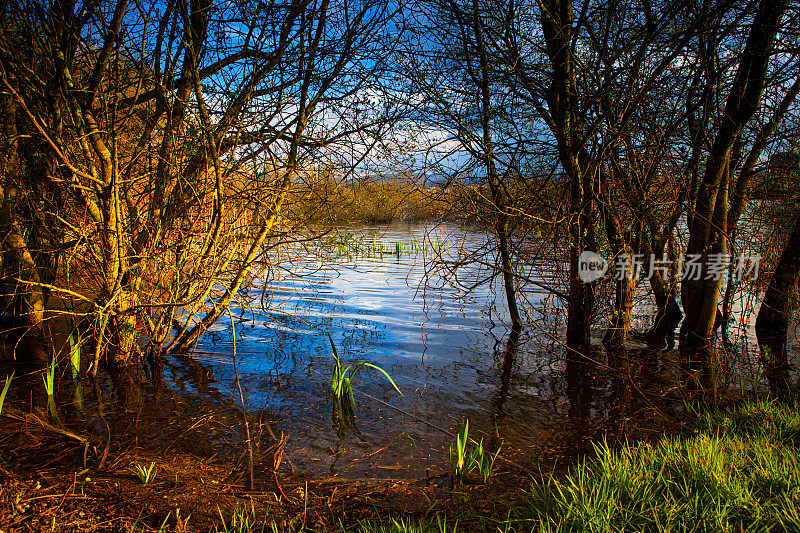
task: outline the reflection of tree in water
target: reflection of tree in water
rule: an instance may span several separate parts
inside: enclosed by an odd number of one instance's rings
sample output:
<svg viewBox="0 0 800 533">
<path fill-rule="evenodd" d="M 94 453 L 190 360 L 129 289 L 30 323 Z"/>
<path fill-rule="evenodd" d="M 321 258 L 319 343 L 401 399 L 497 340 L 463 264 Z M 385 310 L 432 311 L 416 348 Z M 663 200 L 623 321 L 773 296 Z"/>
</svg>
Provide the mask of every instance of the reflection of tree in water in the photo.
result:
<svg viewBox="0 0 800 533">
<path fill-rule="evenodd" d="M 564 374 L 566 395 L 569 401 L 568 416 L 576 441 L 574 444 L 578 452 L 583 453 L 589 450 L 589 444 L 591 435 L 590 424 L 591 409 L 594 393 L 593 377 L 595 370 L 595 365 L 593 361 L 574 351 L 568 350 L 566 357 Z"/>
<path fill-rule="evenodd" d="M 606 346 L 607 363 L 611 370 L 611 392 L 608 399 L 610 405 L 609 410 L 607 428 L 611 436 L 624 436 L 627 431 L 628 415 L 631 411 L 633 396 L 632 386 L 634 377 L 631 372 L 631 364 L 628 351 L 621 347 L 613 346 Z"/>
<path fill-rule="evenodd" d="M 507 416 L 505 405 L 508 399 L 511 385 L 512 375 L 517 353 L 519 349 L 520 331 L 513 328 L 500 355 L 495 350 L 495 359 L 500 361 L 499 384 L 497 393 L 492 403 L 495 413 L 495 424 L 498 426 L 505 426 L 507 421 Z M 494 432 L 490 444 L 490 449 L 496 450 L 501 445 L 499 432 Z"/>
</svg>

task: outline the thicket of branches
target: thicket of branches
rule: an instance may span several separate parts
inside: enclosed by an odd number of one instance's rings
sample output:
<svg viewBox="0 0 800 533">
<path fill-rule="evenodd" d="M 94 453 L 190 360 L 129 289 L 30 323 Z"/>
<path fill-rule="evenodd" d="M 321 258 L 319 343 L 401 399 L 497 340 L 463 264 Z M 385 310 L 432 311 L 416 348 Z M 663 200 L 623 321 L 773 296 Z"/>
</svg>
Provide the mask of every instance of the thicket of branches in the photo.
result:
<svg viewBox="0 0 800 533">
<path fill-rule="evenodd" d="M 3 122 L 0 227 L 2 232 L 4 313 L 20 333 L 25 352 L 43 358 L 48 316 L 65 312 L 90 324 L 95 343 L 94 370 L 103 356 L 122 364 L 141 348 L 142 334 L 155 349 L 183 350 L 192 346 L 266 264 L 265 252 L 290 235 L 299 218 L 281 215 L 294 184 L 304 183 L 294 203 L 337 189 L 327 176 L 351 179 L 369 167 L 377 150 L 404 147 L 426 152 L 424 172 L 445 178 L 445 190 L 469 219 L 491 228 L 495 239 L 481 257 L 501 279 L 515 335 L 524 325 L 524 287 L 530 280 L 531 255 L 546 253 L 569 266 L 563 284 L 548 287 L 567 307 L 567 343 L 580 352 L 590 341 L 605 281 L 586 283 L 580 278 L 580 254 L 588 249 L 612 259 L 643 257 L 642 272 L 630 268 L 613 285 L 605 342 L 621 346 L 626 340 L 636 288 L 644 272 L 658 310 L 652 335 L 663 339 L 683 317 L 680 345 L 700 360 L 713 363 L 715 327 L 730 321 L 737 282 L 708 274 L 719 257 L 757 248 L 748 201 L 753 195 L 775 202 L 796 184 L 800 77 L 800 5 L 794 0 L 706 0 L 694 2 L 565 0 L 423 0 L 397 7 L 375 0 L 311 0 L 217 3 L 205 0 L 142 3 L 56 0 L 3 3 L 0 25 L 0 113 Z M 800 270 L 798 214 L 790 205 L 771 271 L 761 273 L 766 293 L 756 328 L 772 370 L 786 368 L 785 344 L 789 310 Z M 703 276 L 681 281 L 680 255 L 697 256 Z M 297 204 L 294 214 L 314 211 Z"/>
<path fill-rule="evenodd" d="M 395 15 L 380 1 L 307 0 L 217 3 L 208 0 L 135 2 L 47 2 L 4 2 L 0 22 L 0 112 L 3 124 L 2 168 L 3 310 L 21 334 L 18 355 L 47 360 L 48 321 L 62 313 L 89 328 L 94 340 L 94 372 L 101 358 L 122 366 L 140 351 L 143 336 L 153 349 L 180 351 L 192 346 L 248 283 L 266 267 L 265 252 L 291 231 L 291 221 L 281 220 L 281 208 L 289 191 L 314 164 L 351 169 L 378 142 L 392 108 L 389 99 L 380 98 L 382 71 L 392 47 L 388 25 Z"/>
<path fill-rule="evenodd" d="M 569 274 L 563 285 L 550 287 L 567 307 L 567 344 L 583 353 L 598 317 L 599 298 L 610 278 L 587 284 L 579 276 L 581 253 L 588 250 L 624 264 L 624 257 L 642 258 L 638 275 L 628 261 L 627 274 L 614 281 L 604 341 L 611 346 L 625 344 L 637 283 L 648 281 L 657 309 L 651 340 L 664 343 L 682 318 L 680 342 L 692 359 L 713 364 L 715 328 L 732 321 L 731 297 L 743 285 L 730 275 L 725 296 L 721 289 L 726 275 L 711 275 L 718 259 L 758 249 L 749 199 L 766 182 L 797 183 L 797 163 L 776 167 L 780 154 L 796 152 L 798 140 L 796 99 L 800 83 L 798 3 L 785 1 L 637 2 L 478 0 L 416 2 L 420 31 L 408 45 L 409 92 L 418 100 L 418 120 L 445 138 L 429 152 L 444 168 L 443 173 L 466 189 L 478 184 L 485 192 L 475 206 L 495 229 L 496 275 L 503 275 L 513 328 L 518 324 L 517 300 L 524 301 L 532 248 L 545 253 L 539 233 L 544 227 L 554 257 L 569 262 Z M 770 369 L 785 368 L 785 344 L 789 305 L 798 276 L 797 241 L 788 239 L 784 263 L 764 261 L 759 290 L 769 289 L 759 316 L 759 343 L 772 343 L 766 354 Z M 693 256 L 700 266 L 701 277 L 685 276 L 678 259 Z M 789 208 L 782 243 L 797 223 L 797 211 Z M 469 157 L 448 158 L 443 147 Z M 746 239 L 737 228 L 749 230 Z"/>
</svg>

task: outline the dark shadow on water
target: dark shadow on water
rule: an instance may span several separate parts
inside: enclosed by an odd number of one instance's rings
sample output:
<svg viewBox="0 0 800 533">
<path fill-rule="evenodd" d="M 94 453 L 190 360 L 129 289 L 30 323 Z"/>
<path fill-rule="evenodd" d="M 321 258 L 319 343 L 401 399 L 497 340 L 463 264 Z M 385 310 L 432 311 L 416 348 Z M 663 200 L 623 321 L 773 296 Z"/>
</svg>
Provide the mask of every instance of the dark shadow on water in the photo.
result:
<svg viewBox="0 0 800 533">
<path fill-rule="evenodd" d="M 787 339 L 786 330 L 782 328 L 774 328 L 779 331 L 772 330 L 766 333 L 762 330 L 759 336 L 759 351 L 765 375 L 771 392 L 778 397 L 788 397 L 792 392 L 791 375 L 794 367 L 789 361 L 787 349 Z"/>
<path fill-rule="evenodd" d="M 668 317 L 661 318 L 657 317 L 652 328 L 646 335 L 646 341 L 649 348 L 656 349 L 667 349 L 671 350 L 675 349 L 676 339 L 676 331 L 681 322 L 681 317 Z"/>
<path fill-rule="evenodd" d="M 608 431 L 610 436 L 621 438 L 627 434 L 629 417 L 634 397 L 633 382 L 634 377 L 631 371 L 631 362 L 628 351 L 624 347 L 612 346 L 606 346 L 606 351 L 608 366 L 612 369 L 611 390 L 608 400 L 610 404 L 608 418 Z"/>
<path fill-rule="evenodd" d="M 500 360 L 499 386 L 496 395 L 493 401 L 494 414 L 495 418 L 494 423 L 497 427 L 506 424 L 507 413 L 505 409 L 505 404 L 508 399 L 513 374 L 514 364 L 519 352 L 519 347 L 521 330 L 513 327 L 509 334 L 508 338 L 500 356 L 495 358 Z M 496 431 L 491 433 L 490 450 L 496 450 L 501 446 L 501 442 L 498 432 Z"/>
<path fill-rule="evenodd" d="M 590 345 L 566 347 L 564 376 L 566 384 L 565 392 L 569 401 L 568 418 L 574 435 L 573 450 L 580 455 L 589 451 L 592 432 L 591 427 L 591 409 L 594 397 L 594 387 L 593 378 L 596 371 L 597 361 Z"/>
<path fill-rule="evenodd" d="M 502 418 L 505 414 L 504 409 L 504 405 L 508 397 L 514 365 L 516 359 L 519 351 L 519 345 L 521 333 L 521 329 L 513 328 L 509 334 L 508 338 L 500 356 L 494 358 L 500 360 L 500 383 L 494 403 L 498 419 Z"/>
</svg>

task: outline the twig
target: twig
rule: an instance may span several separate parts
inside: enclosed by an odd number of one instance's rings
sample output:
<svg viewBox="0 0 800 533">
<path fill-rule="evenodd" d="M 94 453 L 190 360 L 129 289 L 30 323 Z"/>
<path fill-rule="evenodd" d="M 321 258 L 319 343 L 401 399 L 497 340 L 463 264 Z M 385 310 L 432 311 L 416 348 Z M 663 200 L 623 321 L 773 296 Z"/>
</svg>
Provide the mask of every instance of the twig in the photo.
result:
<svg viewBox="0 0 800 533">
<path fill-rule="evenodd" d="M 232 340 L 233 350 L 233 362 L 235 374 L 235 378 L 242 407 L 242 414 L 244 422 L 246 434 L 246 441 L 248 453 L 249 486 L 249 490 L 254 490 L 254 469 L 253 450 L 248 421 L 246 415 L 247 413 L 244 400 L 238 372 L 238 367 L 236 355 L 236 344 L 235 325 L 230 308 L 227 309 L 231 323 Z"/>
<path fill-rule="evenodd" d="M 365 456 L 353 460 L 356 461 L 360 461 L 371 457 L 387 449 L 389 445 L 387 445 Z"/>
<path fill-rule="evenodd" d="M 283 457 L 283 449 L 286 443 L 285 437 L 283 433 L 282 433 L 280 441 L 276 446 L 276 449 L 273 455 L 273 474 L 275 483 L 278 490 L 282 497 L 292 504 L 292 501 L 284 492 L 279 482 L 277 473 L 281 462 Z"/>
<path fill-rule="evenodd" d="M 452 437 L 456 436 L 455 434 L 449 431 L 439 427 L 431 423 L 412 414 L 375 397 L 363 392 L 359 392 L 359 394 L 366 397 L 378 402 L 407 416 L 415 420 L 423 423 L 431 427 Z"/>
<path fill-rule="evenodd" d="M 64 494 L 57 506 L 55 510 L 60 509 L 69 494 L 73 492 L 76 484 L 77 478 L 77 472 L 75 472 L 73 476 L 73 480 L 71 485 Z"/>
</svg>

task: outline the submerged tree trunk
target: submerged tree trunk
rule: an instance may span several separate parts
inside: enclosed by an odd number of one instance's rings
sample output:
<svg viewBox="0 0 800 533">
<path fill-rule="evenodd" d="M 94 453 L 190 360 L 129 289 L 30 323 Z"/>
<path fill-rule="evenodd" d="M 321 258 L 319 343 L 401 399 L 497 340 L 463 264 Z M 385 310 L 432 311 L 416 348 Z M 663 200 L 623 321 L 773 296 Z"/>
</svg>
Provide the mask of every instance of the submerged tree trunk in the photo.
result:
<svg viewBox="0 0 800 533">
<path fill-rule="evenodd" d="M 16 126 L 16 105 L 10 95 L 0 95 L 2 102 L 2 146 L 0 156 L 2 187 L 0 191 L 0 239 L 2 239 L 2 270 L 5 277 L 2 284 L 6 288 L 7 308 L 8 317 L 13 326 L 20 326 L 25 352 L 13 356 L 45 365 L 47 360 L 43 327 L 45 297 L 38 269 L 28 245 L 23 228 L 17 217 L 16 205 L 20 198 L 20 192 L 16 182 L 22 178 L 19 164 L 18 141 L 18 134 Z"/>
<path fill-rule="evenodd" d="M 624 345 L 630 325 L 636 282 L 636 274 L 633 262 L 633 250 L 629 242 L 629 237 L 624 229 L 617 211 L 610 198 L 606 198 L 603 207 L 606 234 L 613 253 L 614 261 L 618 268 L 613 269 L 616 277 L 615 298 L 612 317 L 609 323 L 603 342 L 606 346 L 620 347 Z M 603 184 L 608 183 L 605 178 Z"/>
<path fill-rule="evenodd" d="M 589 172 L 579 165 L 573 167 L 570 180 L 572 181 L 571 193 L 570 254 L 569 300 L 567 322 L 567 346 L 584 349 L 590 342 L 591 334 L 591 321 L 595 303 L 594 284 L 584 281 L 580 275 L 580 254 L 584 251 L 596 251 L 595 224 L 593 210 L 592 180 Z"/>
<path fill-rule="evenodd" d="M 504 219 L 503 224 L 499 223 L 497 229 L 497 234 L 499 242 L 499 249 L 507 304 L 512 325 L 512 333 L 518 336 L 522 326 L 516 295 L 516 289 L 514 276 L 512 266 L 508 232 L 508 224 Z"/>
<path fill-rule="evenodd" d="M 630 325 L 636 281 L 635 274 L 632 270 L 632 265 L 628 263 L 621 274 L 620 279 L 616 280 L 615 299 L 613 315 L 603 339 L 604 344 L 610 346 L 623 347 L 630 327 Z"/>
<path fill-rule="evenodd" d="M 594 239 L 593 208 L 594 203 L 592 174 L 582 140 L 582 123 L 578 108 L 578 93 L 574 55 L 575 33 L 572 0 L 547 0 L 540 3 L 540 22 L 546 46 L 546 52 L 552 67 L 552 79 L 546 98 L 552 121 L 550 126 L 556 139 L 559 159 L 569 186 L 569 260 L 570 264 L 567 321 L 567 345 L 578 348 L 585 346 L 590 340 L 590 324 L 594 301 L 593 286 L 579 278 L 579 258 L 581 253 L 588 249 L 593 250 Z"/>
<path fill-rule="evenodd" d="M 481 120 L 484 164 L 486 168 L 488 182 L 494 207 L 497 211 L 498 220 L 495 226 L 495 231 L 498 239 L 500 260 L 507 304 L 512 325 L 512 333 L 519 334 L 522 324 L 517 302 L 515 282 L 511 258 L 509 239 L 506 194 L 499 179 L 494 159 L 494 150 L 491 132 L 492 114 L 487 52 L 484 41 L 482 24 L 477 0 L 473 0 L 472 13 L 475 44 L 480 59 L 481 115 Z"/>
<path fill-rule="evenodd" d="M 652 263 L 651 258 L 660 262 L 664 256 L 664 246 L 655 249 L 648 239 L 643 239 L 645 255 L 648 259 L 647 265 L 650 285 L 656 305 L 657 312 L 651 332 L 660 328 L 662 322 L 674 323 L 676 327 L 682 318 L 683 314 L 677 300 L 677 261 L 673 239 L 670 239 L 668 247 L 667 260 L 670 261 L 669 270 L 666 277 L 663 269 Z"/>
<path fill-rule="evenodd" d="M 731 154 L 743 128 L 756 112 L 761 99 L 769 61 L 780 22 L 788 4 L 788 0 L 762 0 L 752 25 L 737 73 L 729 94 L 722 119 L 707 160 L 704 176 L 698 190 L 687 249 L 687 257 L 697 256 L 702 270 L 695 276 L 684 276 L 681 293 L 686 317 L 681 328 L 681 347 L 690 352 L 700 352 L 702 359 L 709 359 L 712 353 L 711 348 L 722 276 L 708 276 L 709 270 L 715 259 L 727 253 L 728 192 L 731 172 Z"/>
<path fill-rule="evenodd" d="M 757 316 L 755 327 L 758 342 L 771 388 L 784 391 L 787 387 L 789 365 L 786 348 L 790 308 L 792 304 L 800 274 L 800 219 L 799 219 L 774 271 Z"/>
</svg>

